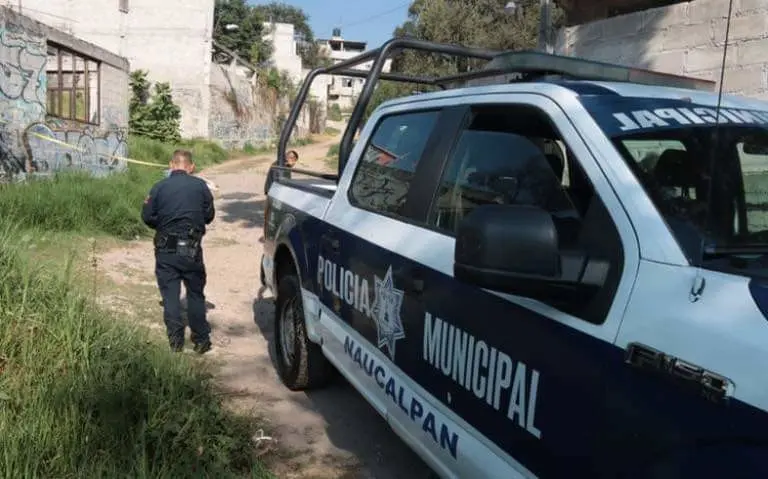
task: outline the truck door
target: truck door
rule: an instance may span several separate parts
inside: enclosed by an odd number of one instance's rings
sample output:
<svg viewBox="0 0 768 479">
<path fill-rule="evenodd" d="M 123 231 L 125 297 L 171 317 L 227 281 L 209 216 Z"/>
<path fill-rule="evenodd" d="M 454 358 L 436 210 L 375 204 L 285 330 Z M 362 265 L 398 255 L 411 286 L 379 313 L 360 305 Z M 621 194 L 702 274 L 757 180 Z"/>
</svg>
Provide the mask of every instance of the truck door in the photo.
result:
<svg viewBox="0 0 768 479">
<path fill-rule="evenodd" d="M 425 207 L 426 228 L 433 230 L 428 254 L 414 255 L 412 275 L 423 280 L 424 317 L 408 322 L 404 327 L 422 341 L 407 344 L 415 349 L 412 362 L 398 365 L 464 420 L 479 442 L 486 438 L 517 463 L 515 467 L 541 477 L 596 477 L 611 473 L 620 460 L 613 445 L 618 430 L 622 427 L 611 390 L 612 371 L 623 366 L 622 353 L 612 346 L 636 272 L 637 249 L 632 229 L 589 151 L 558 109 L 546 100 L 521 96 L 518 102 L 484 100 L 471 106 L 470 119 L 456 137 L 455 144 L 446 158 L 433 203 Z M 485 289 L 453 278 L 455 236 L 460 223 L 476 208 L 492 204 L 536 206 L 550 213 L 557 228 L 563 269 L 570 256 L 597 257 L 609 266 L 604 288 L 588 301 L 541 297 L 537 299 Z"/>
<path fill-rule="evenodd" d="M 429 200 L 430 188 L 417 179 L 435 168 L 425 168 L 425 158 L 441 164 L 442 158 L 435 145 L 443 145 L 442 135 L 456 129 L 464 117 L 464 110 L 438 104 L 425 109 L 388 112 L 370 119 L 370 132 L 363 131 L 364 147 L 354 149 L 353 156 L 360 154 L 359 161 L 349 163 L 348 169 L 356 168 L 342 177 L 335 197 L 326 215 L 321 241 L 318 271 L 319 296 L 322 304 L 320 328 L 325 348 L 330 349 L 336 364 L 367 397 L 378 411 L 385 416 L 394 396 L 398 396 L 399 374 L 390 363 L 403 336 L 401 321 L 404 314 L 424 315 L 421 305 L 402 294 L 402 276 L 407 260 L 393 256 L 396 247 L 386 248 L 381 242 L 419 242 L 419 237 L 407 238 L 398 236 L 398 228 L 414 220 L 411 211 L 420 209 L 413 206 Z"/>
<path fill-rule="evenodd" d="M 376 202 L 354 213 L 332 212 L 335 223 L 360 239 L 347 261 L 362 260 L 383 294 L 374 296 L 386 314 L 355 326 L 392 365 L 393 383 L 382 383 L 382 399 L 393 427 L 434 458 L 443 472 L 458 477 L 594 477 L 610 473 L 620 466 L 628 450 L 615 447 L 614 441 L 623 435 L 622 415 L 612 391 L 615 370 L 624 368 L 622 352 L 612 345 L 636 274 L 639 253 L 631 226 L 594 158 L 566 117 L 553 102 L 534 95 L 487 96 L 465 106 L 456 128 L 440 135 L 441 142 L 430 147 L 439 154 L 430 161 L 425 157 L 415 180 L 420 186 L 421 201 L 407 202 L 408 220 L 391 221 L 392 212 L 361 213 L 377 209 Z M 466 215 L 483 204 L 528 204 L 547 209 L 557 224 L 561 247 L 603 257 L 610 265 L 606 287 L 587 304 L 561 304 L 487 290 L 453 279 L 455 230 Z M 349 194 L 350 204 L 363 205 L 370 201 L 364 189 L 356 186 L 360 173 L 354 173 Z M 472 102 L 468 96 L 453 103 Z"/>
</svg>

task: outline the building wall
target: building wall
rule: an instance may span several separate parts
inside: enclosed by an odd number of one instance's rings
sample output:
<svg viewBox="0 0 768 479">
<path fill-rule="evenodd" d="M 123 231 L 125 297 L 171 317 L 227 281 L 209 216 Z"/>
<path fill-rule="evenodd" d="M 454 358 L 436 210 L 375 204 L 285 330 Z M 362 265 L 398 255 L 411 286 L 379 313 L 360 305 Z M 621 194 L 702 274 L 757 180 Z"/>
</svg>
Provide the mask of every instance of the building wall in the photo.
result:
<svg viewBox="0 0 768 479">
<path fill-rule="evenodd" d="M 211 81 L 211 109 L 210 137 L 226 148 L 241 149 L 248 145 L 255 146 L 266 146 L 274 143 L 278 138 L 284 121 L 288 116 L 292 99 L 285 95 L 279 95 L 273 90 L 263 85 L 250 69 L 238 63 L 236 58 L 231 64 L 214 64 Z M 307 102 L 298 119 L 293 134 L 293 139 L 306 138 L 312 133 L 321 133 L 325 127 L 325 109 L 313 110 Z"/>
<path fill-rule="evenodd" d="M 365 79 L 332 75 L 328 81 L 328 104 L 336 104 L 343 109 L 349 109 L 353 107 L 363 88 Z M 346 43 L 344 48 L 340 50 L 335 50 L 331 49 L 328 40 L 320 40 L 321 51 L 331 59 L 334 64 L 350 59 L 365 52 L 367 48 L 347 48 Z M 373 61 L 369 61 L 354 67 L 355 70 L 368 71 L 373 66 Z M 387 59 L 382 69 L 385 73 L 391 71 L 391 59 Z M 343 41 L 339 38 L 333 38 L 337 41 Z M 359 44 L 362 42 L 351 42 L 354 44 Z"/>
<path fill-rule="evenodd" d="M 696 77 L 719 82 L 729 1 L 724 0 L 694 0 L 690 2 L 656 8 L 563 29 L 559 32 L 556 47 L 557 53 L 645 68 L 670 73 Z M 768 0 L 735 0 L 730 32 L 730 40 L 727 53 L 724 91 L 768 100 Z"/>
<path fill-rule="evenodd" d="M 181 127 L 183 137 L 207 136 L 209 122 L 210 100 L 211 55 L 214 0 L 128 0 L 129 12 L 120 12 L 118 0 L 23 0 L 22 12 L 40 21 L 128 58 L 133 70 L 142 69 L 149 71 L 149 80 L 167 82 L 171 84 L 174 100 L 182 109 Z"/>
<path fill-rule="evenodd" d="M 274 67 L 281 71 L 287 72 L 291 80 L 297 85 L 302 79 L 302 61 L 297 51 L 297 43 L 295 39 L 295 32 L 293 24 L 281 23 L 264 23 L 264 28 L 268 32 L 264 37 L 272 43 L 273 51 L 271 60 Z"/>
<path fill-rule="evenodd" d="M 127 126 L 129 93 L 128 88 L 128 60 L 16 13 L 4 7 L 0 7 L 0 64 L 5 75 L 0 75 L 0 181 L 23 178 L 28 174 L 43 174 L 67 167 L 84 168 L 100 175 L 125 168 L 125 162 L 114 157 L 124 157 L 128 154 L 123 132 Z M 49 41 L 99 62 L 99 74 L 91 84 L 100 86 L 92 97 L 97 101 L 92 109 L 94 124 L 49 116 L 47 96 L 49 85 L 47 70 Z"/>
</svg>

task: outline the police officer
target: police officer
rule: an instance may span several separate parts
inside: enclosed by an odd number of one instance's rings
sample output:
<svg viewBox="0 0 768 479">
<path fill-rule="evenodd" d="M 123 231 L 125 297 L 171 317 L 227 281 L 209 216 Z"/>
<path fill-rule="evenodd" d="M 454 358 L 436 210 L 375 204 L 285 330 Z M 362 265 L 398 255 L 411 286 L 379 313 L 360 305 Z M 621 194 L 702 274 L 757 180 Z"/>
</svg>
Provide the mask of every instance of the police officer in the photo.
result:
<svg viewBox="0 0 768 479">
<path fill-rule="evenodd" d="M 210 328 L 206 315 L 204 288 L 206 283 L 206 274 L 201 244 L 207 225 L 213 221 L 215 214 L 212 194 L 205 181 L 192 175 L 195 168 L 191 153 L 185 150 L 175 150 L 169 164 L 170 174 L 152 187 L 144 202 L 142 216 L 143 222 L 156 231 L 154 240 L 156 264 L 155 270 L 158 286 L 163 300 L 164 318 L 171 349 L 176 352 L 183 350 L 185 327 L 181 317 L 180 288 L 183 280 L 187 294 L 187 313 L 195 352 L 202 354 L 211 349 Z"/>
</svg>

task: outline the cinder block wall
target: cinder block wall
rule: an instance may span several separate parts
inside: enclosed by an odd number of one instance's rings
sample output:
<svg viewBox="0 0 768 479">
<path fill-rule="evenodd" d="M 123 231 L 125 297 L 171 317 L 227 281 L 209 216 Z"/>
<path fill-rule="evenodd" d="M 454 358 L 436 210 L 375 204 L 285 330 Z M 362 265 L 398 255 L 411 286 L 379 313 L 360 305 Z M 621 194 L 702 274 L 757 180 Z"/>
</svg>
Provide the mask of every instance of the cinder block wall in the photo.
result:
<svg viewBox="0 0 768 479">
<path fill-rule="evenodd" d="M 729 4 L 728 0 L 695 0 L 688 2 L 606 19 L 563 29 L 557 34 L 556 53 L 646 68 L 654 70 L 712 80 L 719 83 Z M 726 61 L 724 91 L 762 99 L 768 99 L 768 0 L 735 0 Z"/>
<path fill-rule="evenodd" d="M 96 174 L 104 174 L 125 168 L 125 162 L 108 158 L 112 156 L 127 157 L 127 146 L 123 134 L 127 127 L 129 94 L 128 85 L 128 60 L 24 16 L 4 7 L 0 7 L 0 63 L 7 75 L 0 75 L 0 182 L 24 178 L 28 174 L 47 174 L 63 168 L 84 168 Z M 95 125 L 58 118 L 48 114 L 47 105 L 48 78 L 46 73 L 48 42 L 53 42 L 72 51 L 85 55 L 100 62 L 99 113 Z"/>
</svg>

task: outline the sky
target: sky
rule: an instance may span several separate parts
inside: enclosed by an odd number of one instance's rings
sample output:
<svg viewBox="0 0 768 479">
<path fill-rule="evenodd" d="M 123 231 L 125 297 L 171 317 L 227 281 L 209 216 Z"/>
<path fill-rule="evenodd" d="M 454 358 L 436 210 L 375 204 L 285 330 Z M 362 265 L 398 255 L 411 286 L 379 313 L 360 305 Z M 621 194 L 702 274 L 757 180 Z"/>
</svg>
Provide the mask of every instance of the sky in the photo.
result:
<svg viewBox="0 0 768 479">
<path fill-rule="evenodd" d="M 300 8 L 306 12 L 309 18 L 311 27 L 317 38 L 329 38 L 334 27 L 339 26 L 342 30 L 342 35 L 346 40 L 365 41 L 369 43 L 368 47 L 373 48 L 390 38 L 395 28 L 403 23 L 407 17 L 407 11 L 411 1 L 397 0 L 359 0 L 355 2 L 351 0 L 280 0 L 283 2 Z M 251 4 L 264 4 L 270 1 L 251 0 Z"/>
</svg>

